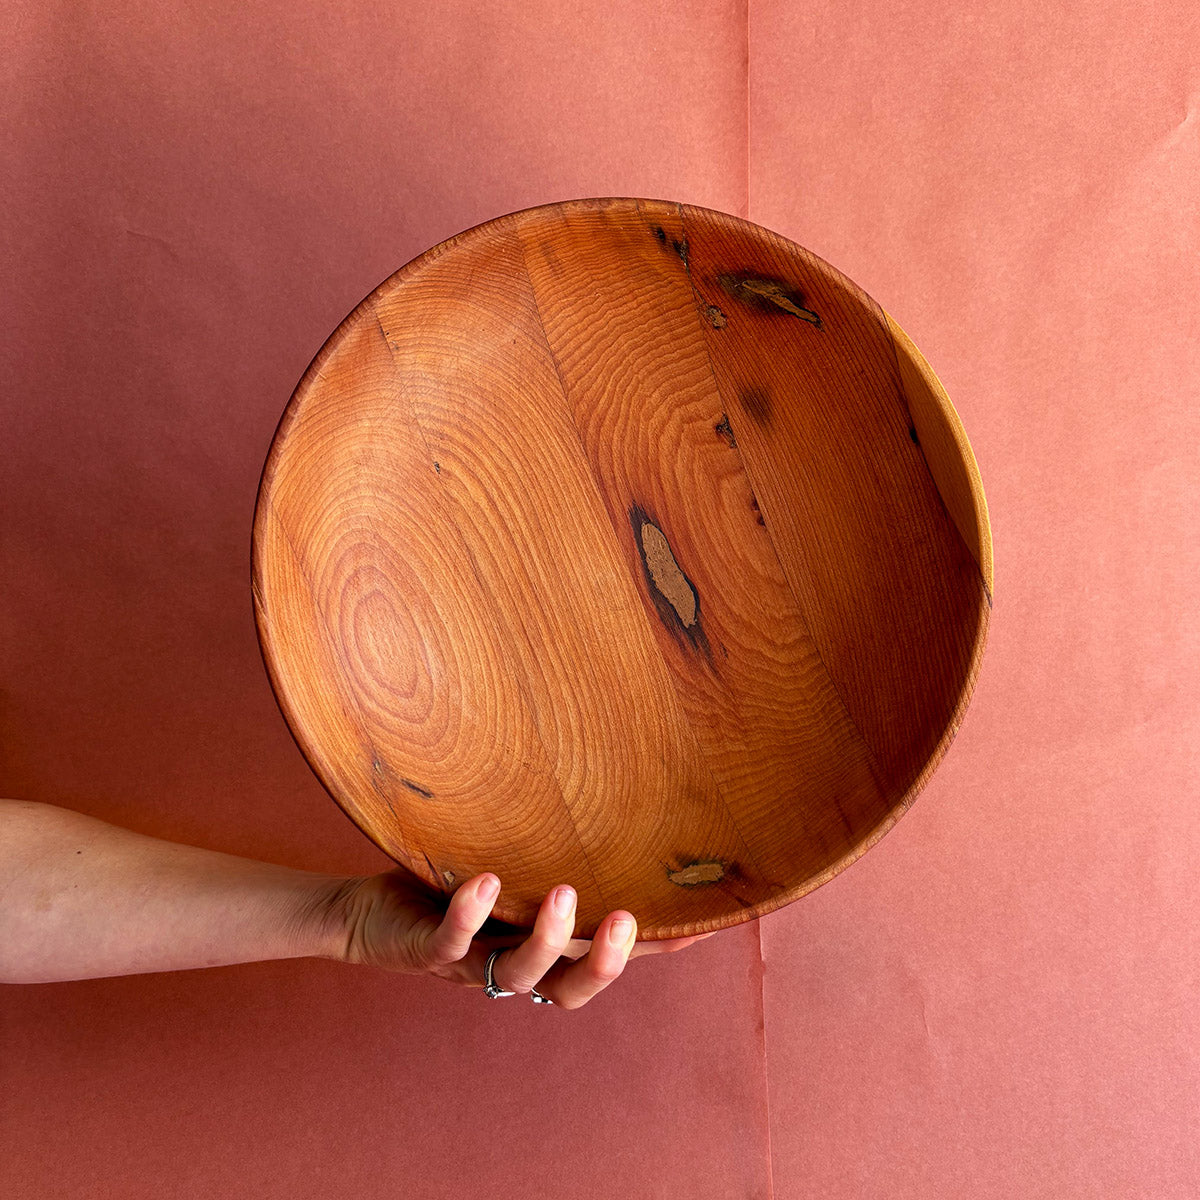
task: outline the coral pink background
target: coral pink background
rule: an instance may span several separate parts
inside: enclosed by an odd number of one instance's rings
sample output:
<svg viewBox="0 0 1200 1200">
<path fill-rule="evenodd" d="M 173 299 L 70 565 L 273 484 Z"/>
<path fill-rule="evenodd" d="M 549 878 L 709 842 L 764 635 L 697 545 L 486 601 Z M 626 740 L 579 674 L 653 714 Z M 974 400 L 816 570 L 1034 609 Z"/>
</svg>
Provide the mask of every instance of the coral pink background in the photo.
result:
<svg viewBox="0 0 1200 1200">
<path fill-rule="evenodd" d="M 305 961 L 3 990 L 0 996 L 0 1193 L 15 1197 L 609 1197 L 1155 1197 L 1200 1195 L 1200 743 L 1196 444 L 1200 435 L 1197 10 L 1194 4 L 867 2 L 489 3 L 30 3 L 8 0 L 1 187 L 5 267 L 1 791 L 73 807 L 158 835 L 317 869 L 372 870 L 382 862 L 311 777 L 275 708 L 255 643 L 249 591 L 249 531 L 258 476 L 278 416 L 306 363 L 344 314 L 381 279 L 428 246 L 472 224 L 532 204 L 599 194 L 679 199 L 750 217 L 819 252 L 871 292 L 911 334 L 948 386 L 980 461 L 995 535 L 995 609 L 982 675 L 962 733 L 911 813 L 859 863 L 810 898 L 674 956 L 636 961 L 618 984 L 577 1014 L 485 999 L 438 982 Z"/>
</svg>

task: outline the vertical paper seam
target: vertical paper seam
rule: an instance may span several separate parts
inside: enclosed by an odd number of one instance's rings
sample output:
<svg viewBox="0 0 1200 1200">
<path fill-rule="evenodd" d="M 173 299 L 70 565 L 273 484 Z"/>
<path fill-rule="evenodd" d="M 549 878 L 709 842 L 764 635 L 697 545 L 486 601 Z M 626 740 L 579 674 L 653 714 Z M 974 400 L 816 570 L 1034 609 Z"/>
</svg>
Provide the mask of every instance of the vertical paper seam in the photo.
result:
<svg viewBox="0 0 1200 1200">
<path fill-rule="evenodd" d="M 745 0 L 743 7 L 743 20 L 744 38 L 743 42 L 744 58 L 745 106 L 745 206 L 742 216 L 750 221 L 751 195 L 751 133 L 750 46 L 750 0 Z"/>
<path fill-rule="evenodd" d="M 766 1048 L 765 975 L 765 962 L 761 926 L 761 919 L 755 921 L 758 955 L 759 1039 L 759 1045 L 762 1063 L 762 1078 L 765 1149 L 767 1200 L 774 1200 L 773 1163 L 770 1105 L 769 1072 Z"/>
</svg>

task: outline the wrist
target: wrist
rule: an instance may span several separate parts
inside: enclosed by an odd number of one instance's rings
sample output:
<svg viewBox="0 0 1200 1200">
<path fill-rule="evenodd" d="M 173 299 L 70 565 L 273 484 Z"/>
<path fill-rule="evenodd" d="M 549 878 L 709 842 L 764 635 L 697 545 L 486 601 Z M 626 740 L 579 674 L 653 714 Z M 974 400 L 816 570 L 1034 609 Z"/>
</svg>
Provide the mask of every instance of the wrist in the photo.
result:
<svg viewBox="0 0 1200 1200">
<path fill-rule="evenodd" d="M 361 882 L 360 877 L 314 875 L 305 881 L 299 890 L 288 923 L 295 957 L 316 957 L 348 962 L 352 926 L 351 901 Z"/>
</svg>

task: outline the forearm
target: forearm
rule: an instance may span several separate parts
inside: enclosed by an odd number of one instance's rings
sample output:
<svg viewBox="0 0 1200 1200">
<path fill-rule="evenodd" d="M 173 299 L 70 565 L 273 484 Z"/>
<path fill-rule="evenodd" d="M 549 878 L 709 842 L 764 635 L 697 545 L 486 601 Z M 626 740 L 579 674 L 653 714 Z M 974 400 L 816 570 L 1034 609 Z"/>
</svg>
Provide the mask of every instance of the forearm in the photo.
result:
<svg viewBox="0 0 1200 1200">
<path fill-rule="evenodd" d="M 346 932 L 337 926 L 335 897 L 345 880 L 143 836 L 66 809 L 24 801 L 0 800 L 0 982 L 45 982 L 202 967 L 302 956 L 342 957 Z"/>
</svg>

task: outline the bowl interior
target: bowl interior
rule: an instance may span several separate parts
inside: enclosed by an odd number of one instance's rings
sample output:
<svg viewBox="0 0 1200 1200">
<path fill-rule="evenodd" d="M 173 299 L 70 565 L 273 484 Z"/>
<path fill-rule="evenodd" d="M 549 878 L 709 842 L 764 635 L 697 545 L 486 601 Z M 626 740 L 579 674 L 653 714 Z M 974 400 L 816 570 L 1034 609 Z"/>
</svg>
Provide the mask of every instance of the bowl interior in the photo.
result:
<svg viewBox="0 0 1200 1200">
<path fill-rule="evenodd" d="M 978 670 L 991 604 L 991 545 L 979 473 L 957 416 L 920 354 L 880 308 L 840 273 L 786 238 L 729 215 L 672 202 L 613 198 L 543 206 L 500 217 L 438 245 L 393 275 L 355 309 L 318 354 L 287 406 L 264 470 L 254 525 L 254 602 L 260 642 L 275 693 L 299 746 L 334 798 L 382 849 L 442 891 L 486 869 L 503 881 L 497 916 L 527 926 L 550 887 L 568 881 L 579 891 L 578 936 L 589 936 L 605 913 L 622 906 L 638 916 L 641 937 L 682 936 L 771 912 L 826 880 L 880 836 L 919 792 L 958 727 Z"/>
</svg>

